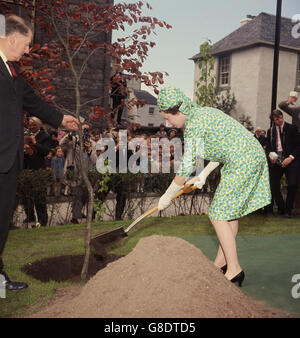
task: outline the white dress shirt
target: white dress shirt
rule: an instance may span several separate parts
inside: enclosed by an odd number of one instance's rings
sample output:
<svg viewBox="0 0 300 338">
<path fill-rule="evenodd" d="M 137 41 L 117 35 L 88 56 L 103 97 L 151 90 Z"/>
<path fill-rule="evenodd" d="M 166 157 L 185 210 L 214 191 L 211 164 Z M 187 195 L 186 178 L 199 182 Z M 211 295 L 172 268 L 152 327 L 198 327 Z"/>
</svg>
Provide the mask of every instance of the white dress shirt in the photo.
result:
<svg viewBox="0 0 300 338">
<path fill-rule="evenodd" d="M 12 74 L 8 64 L 7 65 L 7 61 L 8 61 L 6 56 L 5 55 L 1 50 L 0 48 L 0 56 L 2 59 L 8 70 L 10 75 L 12 76 Z"/>
</svg>

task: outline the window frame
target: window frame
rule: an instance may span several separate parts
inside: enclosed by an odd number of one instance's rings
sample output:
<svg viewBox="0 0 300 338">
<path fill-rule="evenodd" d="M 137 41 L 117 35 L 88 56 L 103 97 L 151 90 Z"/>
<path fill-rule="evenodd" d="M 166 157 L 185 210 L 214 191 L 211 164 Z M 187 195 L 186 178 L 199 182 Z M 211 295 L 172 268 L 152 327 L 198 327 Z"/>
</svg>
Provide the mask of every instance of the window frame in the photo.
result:
<svg viewBox="0 0 300 338">
<path fill-rule="evenodd" d="M 148 115 L 153 116 L 155 112 L 155 107 L 151 106 L 149 106 Z M 150 111 L 151 109 L 151 113 Z"/>
<path fill-rule="evenodd" d="M 218 59 L 218 86 L 221 90 L 228 89 L 230 88 L 231 78 L 231 54 L 222 54 L 224 55 L 220 55 Z M 222 71 L 223 64 L 222 61 L 226 59 L 227 61 L 228 59 L 227 68 L 229 68 L 225 71 Z M 225 74 L 227 75 L 227 82 L 222 84 L 222 80 Z"/>
</svg>

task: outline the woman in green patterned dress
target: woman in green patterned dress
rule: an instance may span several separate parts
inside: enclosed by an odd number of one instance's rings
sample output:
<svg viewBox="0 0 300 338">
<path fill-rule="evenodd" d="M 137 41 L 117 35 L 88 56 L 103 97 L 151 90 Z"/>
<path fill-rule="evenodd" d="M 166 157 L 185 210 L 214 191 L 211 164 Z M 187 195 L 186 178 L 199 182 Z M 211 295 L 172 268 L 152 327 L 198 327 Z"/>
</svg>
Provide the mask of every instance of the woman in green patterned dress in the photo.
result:
<svg viewBox="0 0 300 338">
<path fill-rule="evenodd" d="M 172 126 L 179 128 L 186 127 L 184 136 L 185 144 L 184 155 L 180 166 L 174 179 L 169 187 L 159 200 L 158 209 L 162 210 L 169 206 L 172 198 L 182 187 L 186 180 L 192 173 L 196 165 L 197 157 L 211 161 L 200 174 L 186 183 L 195 185 L 201 190 L 208 175 L 221 163 L 223 166 L 221 170 L 221 179 L 209 209 L 209 217 L 213 225 L 220 243 L 219 249 L 214 263 L 217 267 L 221 268 L 226 278 L 233 282 L 237 282 L 241 287 L 245 274 L 239 264 L 235 240 L 238 230 L 238 219 L 271 203 L 268 166 L 264 150 L 251 133 L 238 122 L 218 109 L 207 107 L 202 107 L 192 102 L 179 88 L 167 87 L 160 91 L 158 99 L 158 105 L 162 115 Z"/>
</svg>

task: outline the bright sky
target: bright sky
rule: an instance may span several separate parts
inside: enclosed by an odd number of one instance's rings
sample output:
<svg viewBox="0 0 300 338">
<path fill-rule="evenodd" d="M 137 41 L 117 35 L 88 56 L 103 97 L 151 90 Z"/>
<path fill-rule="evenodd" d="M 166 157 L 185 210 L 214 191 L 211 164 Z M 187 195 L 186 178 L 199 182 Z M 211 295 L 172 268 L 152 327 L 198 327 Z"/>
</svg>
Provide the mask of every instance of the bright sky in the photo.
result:
<svg viewBox="0 0 300 338">
<path fill-rule="evenodd" d="M 240 27 L 240 20 L 244 18 L 249 14 L 254 15 L 264 12 L 276 15 L 277 0 L 176 0 L 147 0 L 153 9 L 151 11 L 145 10 L 143 15 L 148 15 L 165 21 L 174 27 L 171 29 L 156 29 L 157 36 L 154 35 L 152 41 L 156 42 L 156 46 L 150 51 L 148 59 L 144 64 L 143 71 L 165 71 L 169 73 L 169 76 L 165 78 L 165 85 L 171 85 L 181 88 L 188 96 L 192 97 L 193 89 L 193 82 L 194 62 L 188 59 L 198 53 L 200 45 L 208 39 L 215 43 Z M 282 0 L 282 16 L 291 18 L 296 14 L 300 14 L 300 0 Z M 120 1 L 118 0 L 114 2 L 133 2 L 135 1 Z"/>
</svg>

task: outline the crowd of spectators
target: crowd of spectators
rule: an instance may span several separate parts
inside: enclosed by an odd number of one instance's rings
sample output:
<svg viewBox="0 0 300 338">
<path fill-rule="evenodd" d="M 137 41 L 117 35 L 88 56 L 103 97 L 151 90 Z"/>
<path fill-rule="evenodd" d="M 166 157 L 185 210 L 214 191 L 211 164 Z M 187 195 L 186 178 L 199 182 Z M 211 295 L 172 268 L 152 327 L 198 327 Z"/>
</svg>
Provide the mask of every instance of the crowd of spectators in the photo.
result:
<svg viewBox="0 0 300 338">
<path fill-rule="evenodd" d="M 42 226 L 46 226 L 48 221 L 46 199 L 47 195 L 73 196 L 71 223 L 79 223 L 85 216 L 82 209 L 88 200 L 88 191 L 83 183 L 80 171 L 80 145 L 78 132 L 67 132 L 63 130 L 47 130 L 40 120 L 34 118 L 28 118 L 24 132 L 24 169 L 38 170 L 42 169 L 51 172 L 53 184 L 39 192 L 38 196 L 32 196 L 22 201 L 26 215 L 25 223 L 35 223 L 36 219 L 34 209 L 35 208 L 38 221 Z M 139 152 L 139 156 L 136 162 L 137 168 L 130 168 L 142 172 L 148 179 L 151 172 L 162 172 L 162 163 L 169 163 L 170 170 L 174 170 L 181 160 L 183 149 L 183 139 L 181 130 L 167 128 L 161 124 L 159 130 L 152 134 L 128 128 L 125 140 L 120 137 L 121 133 L 113 123 L 109 121 L 106 129 L 102 130 L 93 127 L 88 123 L 82 123 L 83 151 L 83 160 L 88 170 L 95 170 L 98 157 L 107 149 L 101 145 L 100 141 L 104 138 L 112 139 L 115 143 L 116 167 L 116 172 L 119 172 L 119 160 L 122 156 L 119 151 L 125 147 L 121 142 L 126 142 L 127 165 L 132 154 Z M 126 191 L 121 187 L 115 189 L 117 205 L 115 215 L 116 219 L 121 219 L 126 200 Z M 129 143 L 133 138 L 142 139 L 147 146 L 142 148 L 138 145 L 133 149 L 129 148 Z M 151 142 L 157 141 L 157 147 L 151 147 Z M 176 138 L 178 142 L 170 142 Z"/>
<path fill-rule="evenodd" d="M 125 129 L 119 130 L 113 122 L 109 120 L 106 129 L 102 130 L 93 127 L 88 123 L 82 124 L 83 150 L 83 160 L 88 170 L 96 169 L 97 158 L 106 150 L 108 146 L 103 146 L 102 139 L 113 139 L 115 146 L 116 172 L 124 173 L 119 166 L 122 156 L 122 150 L 126 148 L 126 170 L 143 173 L 146 186 L 151 177 L 151 173 L 167 172 L 164 169 L 175 173 L 181 161 L 184 150 L 183 130 L 168 128 L 161 123 L 158 131 L 150 133 L 139 129 L 135 130 L 127 126 Z M 80 170 L 80 148 L 78 132 L 67 132 L 63 130 L 46 130 L 37 118 L 29 118 L 24 135 L 24 168 L 34 170 L 43 169 L 50 171 L 60 195 L 70 195 L 74 197 L 72 204 L 72 223 L 78 223 L 85 216 L 82 210 L 88 199 L 88 193 L 82 181 Z M 33 196 L 23 202 L 26 215 L 26 222 L 35 222 L 34 206 L 39 222 L 44 227 L 47 223 L 46 187 L 43 196 Z M 126 200 L 126 190 L 121 184 L 113 189 L 116 194 L 116 204 L 115 219 L 121 219 Z M 266 130 L 257 126 L 254 135 L 265 151 L 267 156 L 271 175 L 273 166 L 268 156 L 270 149 Z M 139 156 L 134 168 L 130 167 L 128 161 L 132 155 L 139 151 Z M 133 139 L 139 139 L 138 146 L 131 147 Z M 67 177 L 70 172 L 75 173 L 69 181 Z M 266 212 L 270 211 L 270 206 L 262 211 Z M 126 130 L 125 138 L 120 135 Z M 148 145 L 143 147 L 139 144 Z M 145 141 L 140 143 L 141 139 Z M 273 210 L 273 201 L 271 206 Z"/>
<path fill-rule="evenodd" d="M 288 100 L 282 102 L 278 105 L 281 110 L 276 109 L 270 114 L 271 123 L 271 127 L 266 131 L 259 127 L 255 131 L 255 136 L 265 150 L 268 162 L 270 178 L 270 185 L 272 196 L 272 203 L 259 212 L 266 213 L 274 213 L 288 218 L 292 217 L 295 205 L 297 192 L 299 184 L 300 160 L 300 141 L 299 118 L 300 107 L 295 106 L 298 96 L 297 92 L 292 91 Z M 293 117 L 292 124 L 286 122 L 283 115 L 282 111 Z M 281 193 L 283 185 L 286 189 L 286 194 Z M 274 211 L 276 205 L 277 211 Z"/>
</svg>

